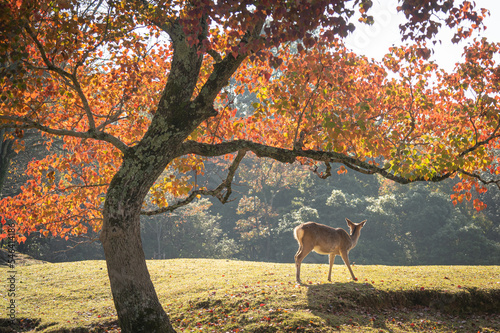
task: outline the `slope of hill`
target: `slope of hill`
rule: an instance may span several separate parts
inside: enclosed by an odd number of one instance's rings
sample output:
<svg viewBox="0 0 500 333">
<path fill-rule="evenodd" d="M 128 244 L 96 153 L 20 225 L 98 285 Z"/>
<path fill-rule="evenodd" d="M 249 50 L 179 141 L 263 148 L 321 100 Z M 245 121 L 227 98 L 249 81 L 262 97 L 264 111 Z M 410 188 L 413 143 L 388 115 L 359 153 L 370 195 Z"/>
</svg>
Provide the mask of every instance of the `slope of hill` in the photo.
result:
<svg viewBox="0 0 500 333">
<path fill-rule="evenodd" d="M 15 260 L 15 266 L 24 266 L 28 265 L 41 264 L 45 263 L 45 261 L 35 259 L 28 255 L 16 252 L 14 260 Z M 0 248 L 0 267 L 4 266 L 8 266 L 9 260 L 10 259 L 9 253 L 7 250 Z"/>
</svg>

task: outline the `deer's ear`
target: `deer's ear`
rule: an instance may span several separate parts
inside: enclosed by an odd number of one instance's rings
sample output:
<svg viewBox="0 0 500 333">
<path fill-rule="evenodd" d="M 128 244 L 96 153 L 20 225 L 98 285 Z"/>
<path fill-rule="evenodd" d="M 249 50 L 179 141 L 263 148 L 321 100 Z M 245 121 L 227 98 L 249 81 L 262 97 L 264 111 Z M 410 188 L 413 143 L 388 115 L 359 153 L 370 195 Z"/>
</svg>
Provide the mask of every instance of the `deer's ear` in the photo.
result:
<svg viewBox="0 0 500 333">
<path fill-rule="evenodd" d="M 346 221 L 348 226 L 355 224 L 350 220 L 347 218 L 345 218 Z"/>
<path fill-rule="evenodd" d="M 367 221 L 368 220 L 365 220 L 361 222 L 358 224 L 362 226 L 360 227 L 364 227 L 364 226 Z"/>
</svg>

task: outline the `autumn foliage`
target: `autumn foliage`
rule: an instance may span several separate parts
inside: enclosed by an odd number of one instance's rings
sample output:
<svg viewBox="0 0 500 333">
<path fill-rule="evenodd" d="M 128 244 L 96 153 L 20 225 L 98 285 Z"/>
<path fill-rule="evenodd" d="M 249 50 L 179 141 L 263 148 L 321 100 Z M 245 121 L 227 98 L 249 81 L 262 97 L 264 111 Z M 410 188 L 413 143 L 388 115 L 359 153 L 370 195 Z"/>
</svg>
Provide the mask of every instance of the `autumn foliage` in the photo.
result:
<svg viewBox="0 0 500 333">
<path fill-rule="evenodd" d="M 148 129 L 167 79 L 172 58 L 171 44 L 158 22 L 169 17 L 180 16 L 189 43 L 196 44 L 204 30 L 207 36 L 198 47 L 200 53 L 205 53 L 196 90 L 200 92 L 216 64 L 227 56 L 248 55 L 238 68 L 229 86 L 221 91 L 214 104 L 218 114 L 204 122 L 190 134 L 189 140 L 212 145 L 239 140 L 289 150 L 304 164 L 326 163 L 328 172 L 332 161 L 357 171 L 375 173 L 399 182 L 426 180 L 436 181 L 453 176 L 462 177 L 452 196 L 455 202 L 472 199 L 473 190 L 480 193 L 499 178 L 500 118 L 498 109 L 500 81 L 500 70 L 494 59 L 500 44 L 476 39 L 464 51 L 465 59 L 449 74 L 427 59 L 429 54 L 424 40 L 416 44 L 392 48 L 380 63 L 350 52 L 336 36 L 345 36 L 354 26 L 346 23 L 353 12 L 342 2 L 325 7 L 338 15 L 310 24 L 305 12 L 320 16 L 325 4 L 302 3 L 290 8 L 270 3 L 254 6 L 223 1 L 215 5 L 203 2 L 181 8 L 168 2 L 162 7 L 143 7 L 144 15 L 137 15 L 137 3 L 123 2 L 106 7 L 87 7 L 75 1 L 62 0 L 53 2 L 13 1 L 1 5 L 12 17 L 2 29 L 14 35 L 2 41 L 0 126 L 15 128 L 11 138 L 22 146 L 22 129 L 38 128 L 51 140 L 58 140 L 59 150 L 47 145 L 50 156 L 30 163 L 26 173 L 31 177 L 17 197 L 1 199 L 2 223 L 8 219 L 16 221 L 18 240 L 32 233 L 65 237 L 86 233 L 90 227 L 97 232 L 101 225 L 101 210 L 107 188 L 127 148 L 136 144 Z M 150 191 L 150 201 L 157 208 L 169 206 L 165 192 L 184 199 L 194 188 L 189 172 L 204 173 L 203 157 L 187 154 L 174 160 Z M 263 20 L 271 11 L 275 18 L 262 29 L 262 38 L 243 44 L 244 33 Z M 253 103 L 248 113 L 239 112 L 233 101 L 240 94 L 254 94 L 259 101 Z M 463 11 L 455 11 L 448 21 L 455 22 L 471 9 L 462 7 Z M 476 198 L 473 205 L 479 210 L 483 204 Z M 199 23 L 202 16 L 207 16 L 206 27 Z M 328 152 L 325 158 L 318 157 L 321 152 Z"/>
</svg>

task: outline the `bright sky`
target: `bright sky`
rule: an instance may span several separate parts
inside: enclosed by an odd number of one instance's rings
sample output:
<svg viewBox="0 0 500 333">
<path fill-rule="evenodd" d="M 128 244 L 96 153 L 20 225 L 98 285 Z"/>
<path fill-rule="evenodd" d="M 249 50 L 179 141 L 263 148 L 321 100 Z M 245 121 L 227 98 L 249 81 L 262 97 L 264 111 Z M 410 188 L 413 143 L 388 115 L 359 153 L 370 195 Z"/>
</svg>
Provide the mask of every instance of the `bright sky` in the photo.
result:
<svg viewBox="0 0 500 333">
<path fill-rule="evenodd" d="M 373 0 L 373 6 L 370 10 L 370 15 L 373 15 L 375 22 L 372 26 L 357 24 L 356 30 L 346 40 L 347 46 L 357 53 L 379 60 L 388 52 L 388 48 L 392 46 L 401 44 L 401 36 L 399 30 L 399 24 L 404 21 L 404 15 L 395 11 L 398 4 L 398 0 Z M 439 66 L 449 71 L 453 69 L 455 63 L 459 61 L 463 52 L 463 47 L 468 44 L 452 44 L 451 39 L 454 33 L 449 29 L 444 29 L 439 33 L 438 38 L 442 41 L 442 45 L 436 44 L 432 58 L 437 62 Z M 475 0 L 476 8 L 479 13 L 479 8 L 486 8 L 490 10 L 490 16 L 485 19 L 486 30 L 480 33 L 480 37 L 487 37 L 489 41 L 500 42 L 500 1 L 496 0 Z"/>
</svg>

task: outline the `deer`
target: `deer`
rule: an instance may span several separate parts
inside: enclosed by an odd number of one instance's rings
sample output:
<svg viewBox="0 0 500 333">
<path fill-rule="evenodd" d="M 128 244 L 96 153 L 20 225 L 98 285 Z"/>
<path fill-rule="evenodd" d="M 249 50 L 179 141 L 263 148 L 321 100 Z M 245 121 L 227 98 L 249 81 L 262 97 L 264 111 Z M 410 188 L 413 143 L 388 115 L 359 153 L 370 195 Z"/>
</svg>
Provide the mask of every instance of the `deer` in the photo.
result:
<svg viewBox="0 0 500 333">
<path fill-rule="evenodd" d="M 313 222 L 306 222 L 294 228 L 294 237 L 299 244 L 299 248 L 295 256 L 296 272 L 296 279 L 297 283 L 301 284 L 300 275 L 300 269 L 303 259 L 312 251 L 322 254 L 329 255 L 329 268 L 328 281 L 331 281 L 331 274 L 334 261 L 336 255 L 340 255 L 348 269 L 353 280 L 357 280 L 351 268 L 348 256 L 349 251 L 357 245 L 361 230 L 364 226 L 367 220 L 365 220 L 359 223 L 355 223 L 346 218 L 347 225 L 350 229 L 350 236 L 343 228 L 335 228 L 325 225 Z"/>
</svg>

